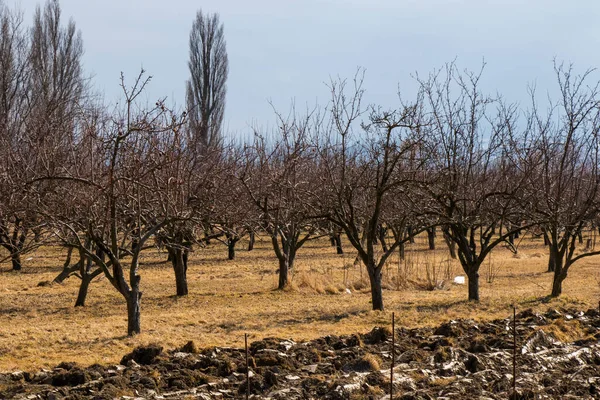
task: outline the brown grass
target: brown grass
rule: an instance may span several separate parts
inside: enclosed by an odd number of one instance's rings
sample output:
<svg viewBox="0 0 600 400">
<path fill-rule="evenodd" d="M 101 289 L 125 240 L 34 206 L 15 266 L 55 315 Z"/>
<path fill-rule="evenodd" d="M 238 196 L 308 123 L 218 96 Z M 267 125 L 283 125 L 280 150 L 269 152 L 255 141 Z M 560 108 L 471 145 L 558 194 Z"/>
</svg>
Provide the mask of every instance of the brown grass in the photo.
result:
<svg viewBox="0 0 600 400">
<path fill-rule="evenodd" d="M 568 343 L 583 339 L 589 336 L 589 333 L 586 331 L 578 320 L 566 321 L 562 319 L 557 319 L 551 324 L 539 327 L 542 330 L 561 342 Z"/>
<path fill-rule="evenodd" d="M 309 243 L 299 251 L 290 291 L 275 291 L 277 264 L 267 239 L 259 240 L 253 253 L 244 250 L 245 243 L 240 242 L 236 261 L 227 261 L 225 247 L 216 243 L 207 249 L 197 249 L 192 257 L 189 272 L 190 295 L 184 298 L 174 297 L 174 277 L 165 253 L 154 250 L 144 255 L 141 268 L 143 294 L 142 305 L 142 334 L 132 338 L 126 337 L 126 310 L 124 300 L 103 277 L 92 283 L 86 308 L 73 308 L 79 280 L 74 276 L 61 285 L 38 287 L 39 282 L 52 280 L 60 270 L 65 254 L 64 248 L 47 247 L 25 257 L 23 273 L 13 273 L 6 264 L 0 273 L 0 371 L 54 366 L 61 361 L 74 361 L 84 364 L 118 362 L 123 354 L 140 344 L 159 342 L 167 348 L 180 347 L 191 339 L 200 347 L 215 345 L 241 346 L 246 331 L 252 340 L 273 336 L 304 340 L 331 334 L 345 334 L 370 331 L 374 325 L 389 325 L 392 311 L 396 313 L 397 325 L 413 327 L 438 324 L 442 321 L 461 317 L 484 320 L 507 316 L 513 301 L 521 308 L 543 309 L 573 304 L 580 308 L 597 307 L 599 295 L 595 257 L 583 260 L 573 267 L 564 285 L 564 296 L 557 300 L 546 301 L 551 285 L 551 275 L 546 273 L 547 253 L 539 240 L 524 240 L 518 258 L 502 247 L 492 253 L 491 265 L 498 266 L 492 283 L 487 283 L 482 266 L 480 304 L 467 303 L 467 287 L 447 283 L 462 270 L 457 261 L 449 260 L 441 239 L 436 240 L 440 250 L 425 250 L 425 237 L 420 237 L 416 244 L 408 246 L 405 262 L 392 257 L 384 272 L 384 294 L 385 312 L 370 312 L 368 277 L 363 268 L 352 265 L 355 254 L 345 242 L 346 255 L 339 257 L 325 239 Z"/>
</svg>

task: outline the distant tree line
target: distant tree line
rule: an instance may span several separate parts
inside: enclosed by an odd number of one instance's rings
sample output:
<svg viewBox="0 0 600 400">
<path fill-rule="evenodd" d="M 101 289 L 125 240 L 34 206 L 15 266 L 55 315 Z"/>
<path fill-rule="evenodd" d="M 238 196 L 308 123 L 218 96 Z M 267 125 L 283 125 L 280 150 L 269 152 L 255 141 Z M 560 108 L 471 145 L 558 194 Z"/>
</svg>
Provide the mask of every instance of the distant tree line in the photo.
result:
<svg viewBox="0 0 600 400">
<path fill-rule="evenodd" d="M 25 27 L 21 13 L 0 5 L 0 241 L 14 270 L 22 269 L 22 255 L 46 243 L 60 244 L 69 250 L 59 282 L 74 274 L 82 280 L 76 305 L 84 306 L 89 283 L 98 275 L 104 275 L 128 304 L 128 335 L 141 332 L 141 278 L 138 264 L 143 251 L 154 246 L 165 248 L 174 271 L 176 295 L 186 295 L 188 262 L 191 250 L 213 241 L 224 243 L 229 259 L 235 259 L 236 243 L 248 236 L 251 251 L 256 234 L 269 237 L 278 266 L 278 289 L 285 289 L 298 252 L 310 240 L 329 235 L 338 252 L 343 252 L 341 235 L 345 236 L 369 274 L 373 310 L 383 310 L 382 270 L 393 254 L 403 255 L 405 245 L 426 232 L 431 247 L 440 231 L 451 255 L 458 259 L 468 279 L 468 300 L 479 301 L 479 269 L 494 248 L 502 244 L 516 250 L 515 238 L 527 232 L 542 235 L 549 250 L 548 268 L 553 277 L 552 296 L 559 296 L 570 268 L 579 260 L 600 252 L 580 242 L 584 229 L 598 229 L 600 96 L 591 71 L 576 74 L 571 65 L 554 64 L 559 97 L 540 106 L 534 89 L 529 90 L 531 101 L 525 108 L 481 91 L 482 71 L 462 71 L 452 62 L 424 77 L 417 75 L 418 90 L 412 99 L 403 99 L 393 108 L 364 104 L 363 70 L 350 79 L 331 80 L 329 104 L 302 112 L 275 113 L 277 128 L 271 131 L 257 129 L 249 141 L 226 140 L 222 132 L 228 64 L 223 25 L 216 14 L 198 13 L 191 29 L 187 102 L 184 110 L 172 110 L 161 100 L 149 107 L 137 101 L 151 80 L 143 71 L 130 82 L 121 75 L 122 101 L 114 108 L 98 102 L 82 69 L 83 40 L 73 21 L 63 25 L 58 1 L 51 0 L 36 10 L 32 27 Z"/>
</svg>

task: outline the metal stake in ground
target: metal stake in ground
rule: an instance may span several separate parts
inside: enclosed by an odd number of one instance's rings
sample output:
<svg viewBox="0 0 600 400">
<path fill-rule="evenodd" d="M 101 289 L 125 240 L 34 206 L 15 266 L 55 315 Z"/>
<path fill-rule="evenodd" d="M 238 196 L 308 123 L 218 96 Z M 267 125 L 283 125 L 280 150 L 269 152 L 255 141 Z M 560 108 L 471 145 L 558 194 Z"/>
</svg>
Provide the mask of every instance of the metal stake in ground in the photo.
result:
<svg viewBox="0 0 600 400">
<path fill-rule="evenodd" d="M 393 311 L 392 316 L 392 339 L 391 358 L 390 379 L 390 400 L 394 399 L 393 398 L 393 384 L 394 380 L 393 375 L 394 375 L 395 355 L 395 314 Z"/>
<path fill-rule="evenodd" d="M 250 380 L 249 369 L 249 365 L 248 344 L 248 339 L 247 341 L 248 336 L 246 332 L 245 335 L 245 353 L 246 373 L 246 399 L 250 398 L 249 397 L 250 389 L 250 383 L 249 378 Z"/>
<path fill-rule="evenodd" d="M 516 307 L 517 306 L 513 305 L 513 383 L 512 381 L 513 387 L 513 396 L 516 396 L 516 359 L 517 343 L 516 320 Z"/>
</svg>

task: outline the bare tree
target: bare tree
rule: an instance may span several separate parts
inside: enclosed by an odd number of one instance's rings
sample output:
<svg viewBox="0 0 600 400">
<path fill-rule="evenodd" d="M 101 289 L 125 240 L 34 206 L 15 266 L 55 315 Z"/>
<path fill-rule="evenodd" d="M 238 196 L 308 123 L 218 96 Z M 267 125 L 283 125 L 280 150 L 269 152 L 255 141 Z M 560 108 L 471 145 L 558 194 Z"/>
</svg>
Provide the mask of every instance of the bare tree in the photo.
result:
<svg viewBox="0 0 600 400">
<path fill-rule="evenodd" d="M 34 193 L 22 185 L 33 177 L 43 174 L 49 175 L 62 168 L 68 154 L 75 130 L 76 121 L 79 105 L 85 90 L 81 66 L 83 47 L 81 37 L 72 21 L 65 28 L 61 23 L 61 12 L 58 2 L 54 0 L 36 9 L 33 25 L 27 35 L 22 27 L 22 19 L 17 12 L 12 13 L 0 4 L 0 19 L 2 40 L 0 45 L 2 69 L 0 79 L 2 103 L 0 107 L 0 138 L 4 173 L 1 181 L 3 198 L 0 213 L 0 245 L 8 249 L 15 271 L 21 268 L 20 255 L 39 244 L 42 222 L 37 219 L 36 204 L 52 189 L 53 182 L 39 182 Z"/>
<path fill-rule="evenodd" d="M 171 148 L 179 146 L 177 133 L 185 121 L 165 107 L 161 100 L 151 109 L 141 108 L 136 101 L 151 78 L 145 78 L 142 71 L 131 87 L 126 87 L 123 75 L 121 80 L 125 100 L 123 107 L 93 129 L 87 130 L 80 140 L 89 142 L 97 163 L 81 157 L 74 163 L 72 168 L 60 174 L 39 177 L 33 183 L 48 181 L 65 182 L 53 196 L 42 203 L 55 233 L 65 242 L 69 240 L 99 267 L 110 282 L 126 301 L 128 317 L 128 334 L 133 335 L 141 332 L 141 277 L 139 273 L 139 258 L 149 239 L 170 222 L 180 218 L 161 206 L 160 193 L 164 193 L 172 179 L 156 179 L 155 171 L 168 168 L 170 164 L 177 161 Z M 73 239 L 62 237 L 63 232 L 68 232 Z M 86 238 L 90 238 L 94 246 L 89 246 Z M 101 257 L 93 248 L 101 250 Z"/>
<path fill-rule="evenodd" d="M 460 72 L 453 62 L 424 80 L 417 77 L 426 103 L 429 120 L 423 127 L 427 137 L 425 149 L 429 161 L 423 172 L 421 187 L 427 199 L 426 211 L 438 221 L 448 239 L 455 243 L 461 265 L 468 278 L 468 299 L 479 302 L 479 269 L 483 261 L 497 245 L 504 243 L 520 228 L 525 215 L 521 203 L 527 202 L 522 193 L 525 172 L 517 169 L 509 162 L 504 140 L 516 126 L 516 107 L 505 106 L 502 101 L 483 94 L 479 88 L 483 68 L 478 72 Z"/>
<path fill-rule="evenodd" d="M 188 65 L 190 73 L 190 78 L 187 82 L 187 105 L 189 116 L 189 125 L 198 146 L 208 146 L 218 144 L 221 139 L 221 126 L 224 114 L 226 97 L 226 83 L 228 75 L 228 59 L 223 24 L 219 21 L 219 14 L 205 14 L 198 10 L 190 35 L 189 46 L 190 51 Z"/>
<path fill-rule="evenodd" d="M 561 295 L 563 282 L 567 277 L 569 269 L 582 258 L 600 254 L 592 249 L 578 246 L 582 231 L 596 219 L 599 211 L 600 168 L 600 102 L 599 93 L 600 83 L 592 80 L 592 69 L 580 75 L 575 74 L 571 65 L 566 66 L 555 62 L 554 67 L 557 79 L 560 97 L 556 103 L 550 104 L 546 113 L 539 110 L 534 89 L 531 93 L 532 104 L 527 123 L 529 127 L 527 134 L 514 138 L 514 148 L 511 152 L 523 168 L 528 170 L 527 181 L 531 199 L 530 218 L 540 225 L 550 251 L 548 268 L 553 274 L 552 297 Z"/>
<path fill-rule="evenodd" d="M 218 181 L 214 188 L 213 199 L 209 220 L 215 233 L 222 233 L 216 238 L 227 247 L 227 256 L 229 260 L 235 259 L 237 243 L 247 235 L 253 233 L 258 216 L 256 207 L 254 207 L 246 189 L 236 176 L 236 170 L 240 167 L 239 152 L 235 151 L 235 146 L 231 146 L 228 150 L 223 152 L 223 167 L 220 172 Z"/>
<path fill-rule="evenodd" d="M 237 176 L 251 200 L 251 204 L 256 208 L 257 223 L 270 237 L 274 252 L 279 262 L 279 277 L 278 288 L 283 289 L 289 285 L 289 273 L 293 268 L 297 251 L 309 240 L 315 237 L 319 225 L 314 223 L 313 210 L 307 206 L 308 195 L 314 188 L 314 162 L 315 154 L 310 145 L 309 140 L 319 117 L 311 112 L 300 118 L 293 108 L 288 118 L 278 114 L 279 131 L 273 139 L 261 136 L 257 131 L 253 145 L 245 147 L 242 151 Z"/>
<path fill-rule="evenodd" d="M 27 107 L 25 95 L 29 78 L 30 67 L 27 57 L 29 47 L 23 24 L 22 14 L 16 10 L 11 10 L 0 1 L 0 134 L 2 157 L 2 173 L 0 177 L 1 193 L 2 199 L 0 213 L 0 244 L 9 252 L 13 270 L 21 270 L 21 260 L 20 256 L 27 246 L 25 242 L 29 231 L 29 225 L 23 222 L 24 218 L 27 213 L 26 204 L 22 201 L 26 197 L 19 187 L 19 181 L 24 175 L 22 159 L 17 152 L 24 128 L 24 121 L 23 116 Z"/>
<path fill-rule="evenodd" d="M 203 245 L 209 240 L 220 236 L 217 234 L 200 237 L 197 231 L 200 226 L 202 233 L 206 230 L 202 223 L 207 220 L 214 207 L 215 190 L 218 186 L 219 176 L 218 172 L 222 166 L 220 148 L 212 148 L 207 151 L 200 152 L 193 144 L 193 134 L 186 128 L 176 131 L 173 145 L 165 151 L 164 157 L 171 161 L 157 170 L 152 172 L 156 187 L 162 188 L 157 195 L 162 214 L 172 216 L 169 220 L 156 234 L 158 241 L 167 248 L 175 275 L 177 296 L 183 296 L 188 294 L 188 284 L 187 280 L 188 260 L 194 244 Z"/>
<path fill-rule="evenodd" d="M 419 155 L 421 113 L 418 103 L 405 105 L 399 110 L 385 111 L 372 107 L 367 123 L 363 124 L 361 131 L 355 132 L 354 127 L 364 111 L 361 106 L 363 74 L 360 70 L 354 78 L 354 87 L 348 92 L 346 80 L 331 82 L 331 125 L 329 133 L 319 134 L 319 170 L 320 184 L 314 192 L 318 212 L 344 232 L 352 245 L 358 252 L 358 257 L 366 267 L 370 280 L 373 310 L 383 310 L 382 272 L 387 260 L 401 244 L 409 240 L 411 235 L 404 234 L 408 226 L 413 226 L 412 235 L 417 234 L 427 227 L 426 221 L 415 213 L 415 201 L 411 191 L 411 185 L 422 164 Z M 398 233 L 388 244 L 383 229 L 389 229 Z"/>
</svg>

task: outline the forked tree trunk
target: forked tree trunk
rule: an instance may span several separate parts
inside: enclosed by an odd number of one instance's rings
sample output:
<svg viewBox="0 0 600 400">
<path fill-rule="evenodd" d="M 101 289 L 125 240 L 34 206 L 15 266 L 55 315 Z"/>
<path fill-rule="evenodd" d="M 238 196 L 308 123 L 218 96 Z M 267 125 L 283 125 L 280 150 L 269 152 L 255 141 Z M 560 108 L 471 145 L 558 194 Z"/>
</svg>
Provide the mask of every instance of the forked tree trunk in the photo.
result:
<svg viewBox="0 0 600 400">
<path fill-rule="evenodd" d="M 82 260 L 80 259 L 76 264 L 70 265 L 72 254 L 73 248 L 69 248 L 68 252 L 67 257 L 63 266 L 63 270 L 54 278 L 53 283 L 61 283 L 71 275 L 80 269 Z"/>
<path fill-rule="evenodd" d="M 89 286 L 93 279 L 102 273 L 102 269 L 98 268 L 92 272 L 92 267 L 94 263 L 91 257 L 87 256 L 84 251 L 80 251 L 80 261 L 76 264 L 79 268 L 81 279 L 78 295 L 75 305 L 75 307 L 81 307 L 85 306 L 85 303 L 89 289 Z M 97 248 L 96 250 L 96 254 L 103 262 L 105 258 L 105 254 L 101 249 Z"/>
<path fill-rule="evenodd" d="M 293 269 L 297 248 L 296 235 L 292 233 L 288 232 L 285 235 L 281 232 L 271 233 L 271 239 L 274 251 L 279 262 L 279 276 L 278 289 L 282 290 L 288 286 L 289 282 L 289 273 Z"/>
<path fill-rule="evenodd" d="M 378 310 L 383 311 L 384 309 L 382 290 L 382 276 L 381 271 L 375 269 L 374 265 L 369 265 L 368 271 L 370 282 L 372 301 L 372 310 Z"/>
<path fill-rule="evenodd" d="M 516 234 L 512 234 L 508 236 L 508 242 L 512 245 L 514 245 L 515 235 Z"/>
</svg>

